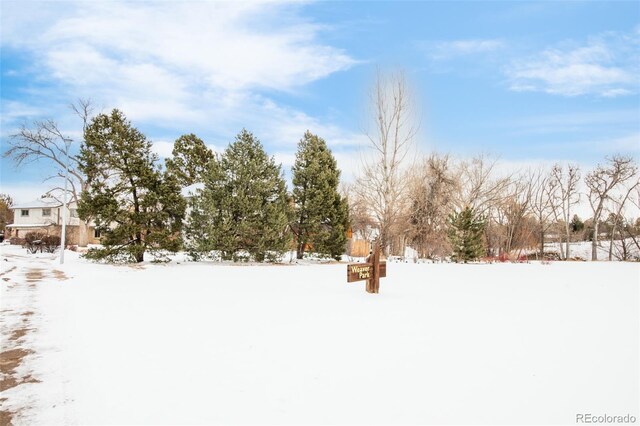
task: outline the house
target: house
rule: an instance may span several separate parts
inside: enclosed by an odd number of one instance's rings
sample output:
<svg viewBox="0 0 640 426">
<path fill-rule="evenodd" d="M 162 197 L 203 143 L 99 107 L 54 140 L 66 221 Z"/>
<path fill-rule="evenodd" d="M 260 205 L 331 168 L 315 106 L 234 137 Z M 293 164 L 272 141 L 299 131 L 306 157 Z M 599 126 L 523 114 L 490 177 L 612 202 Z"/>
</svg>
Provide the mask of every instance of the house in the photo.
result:
<svg viewBox="0 0 640 426">
<path fill-rule="evenodd" d="M 34 232 L 50 235 L 61 235 L 63 210 L 62 203 L 55 199 L 51 198 L 42 198 L 29 202 L 11 206 L 14 214 L 14 219 L 12 224 L 6 225 L 5 235 L 5 239 L 9 239 L 13 242 L 20 243 L 27 233 Z M 77 245 L 79 242 L 80 220 L 77 214 L 77 203 L 70 202 L 66 230 L 66 244 L 71 245 Z M 92 244 L 98 244 L 100 237 L 99 232 L 95 229 L 94 225 L 91 221 L 86 229 L 87 235 L 87 243 Z"/>
</svg>

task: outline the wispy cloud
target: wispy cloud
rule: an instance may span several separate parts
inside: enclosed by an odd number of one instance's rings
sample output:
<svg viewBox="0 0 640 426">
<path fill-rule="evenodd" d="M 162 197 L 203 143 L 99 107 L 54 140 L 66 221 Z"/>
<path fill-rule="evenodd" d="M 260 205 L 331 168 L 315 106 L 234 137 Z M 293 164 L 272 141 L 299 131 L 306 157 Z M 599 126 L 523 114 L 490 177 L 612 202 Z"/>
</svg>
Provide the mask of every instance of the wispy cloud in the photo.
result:
<svg viewBox="0 0 640 426">
<path fill-rule="evenodd" d="M 601 152 L 610 153 L 621 153 L 636 156 L 636 160 L 638 160 L 637 156 L 640 155 L 640 132 L 633 132 L 635 133 L 628 134 L 624 136 L 597 142 L 596 145 Z"/>
<path fill-rule="evenodd" d="M 586 44 L 565 43 L 564 46 L 548 48 L 527 58 L 516 59 L 507 67 L 506 71 L 511 91 L 539 91 L 557 95 L 572 96 L 591 94 L 606 97 L 613 97 L 636 93 L 640 85 L 640 45 L 636 36 L 629 34 L 608 33 L 590 39 Z"/>
<path fill-rule="evenodd" d="M 87 95 L 107 106 L 121 108 L 134 123 L 147 123 L 159 128 L 195 131 L 206 128 L 220 135 L 235 133 L 244 126 L 276 140 L 291 139 L 290 131 L 298 132 L 293 144 L 300 138 L 307 125 L 326 130 L 338 139 L 349 140 L 350 136 L 335 126 L 276 102 L 274 93 L 293 93 L 306 84 L 351 67 L 358 62 L 344 51 L 320 41 L 320 34 L 328 28 L 301 15 L 299 3 L 282 1 L 242 2 L 84 2 L 65 3 L 59 11 L 47 4 L 40 10 L 27 5 L 27 12 L 14 3 L 3 9 L 2 45 L 30 53 L 42 71 L 40 77 L 47 74 L 57 93 L 64 92 L 64 103 Z M 167 148 L 159 141 L 158 151 L 166 154 Z M 37 25 L 39 32 L 33 33 L 33 25 Z"/>
<path fill-rule="evenodd" d="M 434 60 L 447 60 L 462 56 L 481 54 L 497 51 L 506 47 L 506 43 L 500 39 L 464 39 L 462 40 L 442 41 L 425 43 L 423 46 L 430 58 Z"/>
<path fill-rule="evenodd" d="M 9 101 L 3 101 L 0 106 L 1 115 L 0 122 L 3 128 L 9 123 L 29 117 L 37 116 L 44 112 L 42 109 L 35 107 L 24 102 L 7 100 Z"/>
<path fill-rule="evenodd" d="M 638 124 L 638 111 L 635 109 L 613 109 L 611 110 L 594 111 L 543 115 L 532 115 L 517 119 L 512 119 L 502 122 L 496 122 L 495 125 L 502 128 L 508 128 L 515 134 L 547 134 L 570 133 L 592 133 L 596 130 L 624 129 L 637 128 Z"/>
</svg>

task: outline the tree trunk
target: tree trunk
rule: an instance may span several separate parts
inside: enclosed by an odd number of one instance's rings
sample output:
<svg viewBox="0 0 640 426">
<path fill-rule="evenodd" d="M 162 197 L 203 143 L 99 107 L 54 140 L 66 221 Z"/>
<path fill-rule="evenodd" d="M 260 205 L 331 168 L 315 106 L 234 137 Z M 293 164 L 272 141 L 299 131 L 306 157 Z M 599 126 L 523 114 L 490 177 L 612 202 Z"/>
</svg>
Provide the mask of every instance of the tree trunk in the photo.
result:
<svg viewBox="0 0 640 426">
<path fill-rule="evenodd" d="M 569 260 L 570 258 L 570 229 L 568 225 L 569 222 L 567 220 L 567 225 L 565 226 L 566 234 L 566 243 L 565 256 L 565 260 Z"/>
<path fill-rule="evenodd" d="M 592 240 L 592 256 L 591 260 L 594 261 L 598 261 L 597 257 L 598 237 L 598 222 L 597 217 L 594 221 L 594 234 Z"/>
<path fill-rule="evenodd" d="M 79 220 L 78 235 L 78 246 L 81 247 L 87 247 L 88 243 L 88 237 L 87 233 L 89 228 L 88 223 L 82 220 Z"/>
<path fill-rule="evenodd" d="M 544 260 L 544 234 L 545 236 L 544 230 L 541 230 L 540 237 L 540 260 Z"/>
<path fill-rule="evenodd" d="M 136 234 L 136 238 L 134 244 L 139 247 L 140 247 L 140 250 L 136 250 L 135 257 L 137 263 L 139 263 L 143 262 L 144 258 L 144 249 L 141 232 L 137 232 Z"/>
<path fill-rule="evenodd" d="M 610 240 L 610 244 L 608 256 L 608 260 L 611 261 L 612 261 L 612 256 L 614 241 L 615 234 L 617 227 L 617 221 L 614 221 L 614 223 L 611 232 Z"/>
</svg>

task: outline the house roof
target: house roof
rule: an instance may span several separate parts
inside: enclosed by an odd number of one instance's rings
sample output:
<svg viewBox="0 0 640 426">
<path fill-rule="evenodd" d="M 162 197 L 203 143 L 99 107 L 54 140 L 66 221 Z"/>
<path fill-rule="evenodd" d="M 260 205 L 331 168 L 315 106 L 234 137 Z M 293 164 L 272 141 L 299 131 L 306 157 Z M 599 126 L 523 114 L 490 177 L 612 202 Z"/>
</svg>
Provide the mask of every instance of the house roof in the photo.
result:
<svg viewBox="0 0 640 426">
<path fill-rule="evenodd" d="M 55 225 L 54 223 L 50 223 L 30 224 L 17 224 L 13 223 L 11 224 L 7 224 L 6 227 L 9 228 L 44 228 Z"/>
<path fill-rule="evenodd" d="M 61 207 L 62 203 L 52 198 L 41 198 L 32 201 L 11 206 L 11 209 L 15 210 L 18 209 L 43 208 Z"/>
</svg>

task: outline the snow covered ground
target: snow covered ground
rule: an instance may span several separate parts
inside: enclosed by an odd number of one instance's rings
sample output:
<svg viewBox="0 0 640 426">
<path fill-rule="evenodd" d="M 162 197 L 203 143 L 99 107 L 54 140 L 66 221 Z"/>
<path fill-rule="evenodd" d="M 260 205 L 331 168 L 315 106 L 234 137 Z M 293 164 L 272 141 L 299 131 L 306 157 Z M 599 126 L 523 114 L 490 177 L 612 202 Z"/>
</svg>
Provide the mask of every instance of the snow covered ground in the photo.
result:
<svg viewBox="0 0 640 426">
<path fill-rule="evenodd" d="M 517 264 L 389 264 L 378 295 L 366 294 L 363 282 L 347 284 L 345 264 L 241 266 L 186 262 L 135 266 L 113 266 L 88 263 L 70 251 L 61 267 L 50 254 L 29 255 L 19 247 L 1 246 L 2 352 L 24 350 L 18 366 L 3 369 L 3 384 L 14 384 L 1 393 L 2 410 L 18 424 L 411 424 L 440 423 L 495 424 L 574 424 L 579 413 L 639 416 L 639 303 L 640 263 L 564 262 Z"/>
<path fill-rule="evenodd" d="M 589 241 L 582 241 L 580 242 L 572 242 L 570 245 L 570 252 L 571 258 L 575 258 L 583 260 L 591 260 L 592 250 L 592 243 Z M 640 251 L 631 238 L 625 240 L 627 251 L 627 259 L 632 260 L 636 260 L 640 259 Z M 603 261 L 608 260 L 609 251 L 611 243 L 610 240 L 599 241 L 597 250 L 598 260 Z M 612 260 L 616 261 L 623 258 L 623 246 L 621 240 L 614 240 L 612 250 Z M 550 252 L 561 253 L 559 243 L 549 243 L 545 245 L 545 252 Z"/>
</svg>

